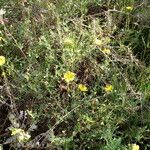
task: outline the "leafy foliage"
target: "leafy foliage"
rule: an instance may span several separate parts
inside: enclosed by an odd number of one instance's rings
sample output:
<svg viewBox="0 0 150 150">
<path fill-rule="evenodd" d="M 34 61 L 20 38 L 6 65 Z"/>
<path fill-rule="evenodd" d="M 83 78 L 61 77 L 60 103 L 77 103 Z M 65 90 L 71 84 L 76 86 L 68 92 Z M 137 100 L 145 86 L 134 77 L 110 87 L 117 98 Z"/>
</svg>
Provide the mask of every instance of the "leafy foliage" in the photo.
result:
<svg viewBox="0 0 150 150">
<path fill-rule="evenodd" d="M 68 150 L 75 149 L 81 150 L 85 149 L 116 150 L 140 149 L 147 150 L 150 148 L 150 117 L 150 107 L 149 103 L 150 95 L 150 66 L 149 43 L 150 45 L 149 23 L 144 20 L 148 18 L 149 6 L 147 1 L 139 2 L 132 0 L 117 0 L 113 1 L 85 0 L 23 0 L 19 1 L 13 0 L 0 2 L 1 6 L 1 12 L 7 11 L 0 15 L 0 59 L 0 78 L 0 142 L 4 148 L 8 146 L 13 149 L 23 148 L 30 149 L 34 148 L 41 149 L 64 149 Z"/>
</svg>

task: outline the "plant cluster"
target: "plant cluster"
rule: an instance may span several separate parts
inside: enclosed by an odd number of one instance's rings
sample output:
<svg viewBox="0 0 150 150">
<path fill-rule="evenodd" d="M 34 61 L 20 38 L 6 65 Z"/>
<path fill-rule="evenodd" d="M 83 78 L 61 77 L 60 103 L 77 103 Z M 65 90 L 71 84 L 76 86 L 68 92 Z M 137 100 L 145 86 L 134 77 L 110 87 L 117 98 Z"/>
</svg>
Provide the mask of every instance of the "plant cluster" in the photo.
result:
<svg viewBox="0 0 150 150">
<path fill-rule="evenodd" d="M 148 18 L 149 6 L 149 2 L 146 1 L 140 2 L 133 0 L 117 0 L 113 1 L 95 0 L 30 0 L 10 0 L 0 2 L 0 103 L 0 149 L 46 149 L 85 150 L 148 150 L 150 147 L 150 80 L 150 40 L 149 23 L 144 21 L 144 17 Z"/>
</svg>

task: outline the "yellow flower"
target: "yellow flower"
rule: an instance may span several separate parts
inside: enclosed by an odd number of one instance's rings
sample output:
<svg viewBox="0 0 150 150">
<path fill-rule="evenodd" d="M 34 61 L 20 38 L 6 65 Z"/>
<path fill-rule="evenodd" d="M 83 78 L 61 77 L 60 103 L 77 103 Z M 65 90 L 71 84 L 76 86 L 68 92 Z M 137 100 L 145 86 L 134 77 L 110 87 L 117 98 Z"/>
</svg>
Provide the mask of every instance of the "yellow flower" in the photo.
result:
<svg viewBox="0 0 150 150">
<path fill-rule="evenodd" d="M 139 150 L 140 149 L 139 145 L 135 144 L 132 144 L 132 150 Z"/>
<path fill-rule="evenodd" d="M 9 130 L 11 130 L 11 135 L 21 134 L 19 133 L 23 132 L 25 131 L 19 128 L 13 128 Z"/>
<path fill-rule="evenodd" d="M 113 86 L 109 84 L 107 84 L 104 88 L 105 92 L 112 92 L 113 88 Z"/>
<path fill-rule="evenodd" d="M 23 132 L 19 134 L 17 138 L 19 142 L 24 142 L 28 141 L 31 137 L 31 135 L 27 132 Z"/>
<path fill-rule="evenodd" d="M 64 80 L 67 82 L 73 81 L 75 78 L 75 76 L 76 74 L 70 71 L 69 71 L 65 73 L 64 76 Z"/>
<path fill-rule="evenodd" d="M 96 38 L 93 43 L 95 44 L 93 45 L 100 46 L 102 45 L 102 40 L 100 40 Z"/>
<path fill-rule="evenodd" d="M 9 130 L 11 130 L 11 135 L 16 136 L 19 142 L 25 142 L 30 139 L 31 135 L 27 132 L 26 133 L 23 129 L 17 128 L 13 128 Z"/>
<path fill-rule="evenodd" d="M 111 53 L 110 49 L 105 48 L 105 49 L 101 51 L 105 54 L 110 54 Z"/>
<path fill-rule="evenodd" d="M 0 66 L 4 65 L 6 61 L 4 56 L 0 56 Z"/>
<path fill-rule="evenodd" d="M 133 9 L 133 7 L 131 6 L 127 6 L 126 9 L 130 11 L 134 10 Z"/>
<path fill-rule="evenodd" d="M 65 38 L 63 42 L 65 47 L 69 48 L 73 48 L 75 45 L 74 39 L 70 38 Z"/>
<path fill-rule="evenodd" d="M 87 88 L 85 85 L 81 84 L 79 84 L 78 87 L 79 90 L 84 92 L 89 90 Z"/>
</svg>

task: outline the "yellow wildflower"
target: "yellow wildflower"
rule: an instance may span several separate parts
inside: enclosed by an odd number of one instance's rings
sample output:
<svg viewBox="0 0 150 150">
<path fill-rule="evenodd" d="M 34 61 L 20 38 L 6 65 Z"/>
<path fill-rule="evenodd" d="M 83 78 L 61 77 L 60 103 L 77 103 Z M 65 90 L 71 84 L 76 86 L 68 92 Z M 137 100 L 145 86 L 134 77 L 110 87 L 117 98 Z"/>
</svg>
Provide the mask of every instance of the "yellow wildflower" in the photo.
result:
<svg viewBox="0 0 150 150">
<path fill-rule="evenodd" d="M 74 80 L 75 78 L 75 76 L 76 74 L 70 71 L 69 71 L 65 73 L 64 76 L 64 80 L 69 83 L 69 82 Z"/>
<path fill-rule="evenodd" d="M 126 9 L 130 11 L 134 10 L 133 9 L 133 7 L 131 6 L 127 6 Z"/>
<path fill-rule="evenodd" d="M 4 65 L 6 61 L 4 56 L 0 56 L 0 66 Z"/>
<path fill-rule="evenodd" d="M 109 84 L 107 84 L 104 88 L 105 92 L 112 92 L 113 88 L 113 86 Z"/>
<path fill-rule="evenodd" d="M 132 144 L 132 150 L 139 150 L 140 149 L 139 145 L 135 144 Z"/>
<path fill-rule="evenodd" d="M 19 128 L 12 128 L 11 131 L 11 135 L 21 134 L 19 133 L 23 132 L 25 131 Z"/>
<path fill-rule="evenodd" d="M 93 45 L 100 46 L 102 45 L 102 40 L 100 40 L 96 38 L 93 43 L 95 44 Z"/>
<path fill-rule="evenodd" d="M 26 133 L 23 129 L 17 128 L 13 128 L 9 130 L 11 130 L 11 135 L 16 136 L 19 142 L 25 142 L 30 139 L 31 135 L 27 132 Z"/>
<path fill-rule="evenodd" d="M 23 132 L 19 134 L 17 138 L 19 142 L 24 142 L 28 141 L 31 137 L 31 135 L 27 132 Z"/>
<path fill-rule="evenodd" d="M 110 49 L 106 48 L 105 49 L 101 51 L 105 54 L 110 54 L 111 53 Z"/>
<path fill-rule="evenodd" d="M 87 88 L 85 85 L 81 84 L 79 84 L 78 87 L 79 90 L 84 92 L 89 90 Z"/>
</svg>

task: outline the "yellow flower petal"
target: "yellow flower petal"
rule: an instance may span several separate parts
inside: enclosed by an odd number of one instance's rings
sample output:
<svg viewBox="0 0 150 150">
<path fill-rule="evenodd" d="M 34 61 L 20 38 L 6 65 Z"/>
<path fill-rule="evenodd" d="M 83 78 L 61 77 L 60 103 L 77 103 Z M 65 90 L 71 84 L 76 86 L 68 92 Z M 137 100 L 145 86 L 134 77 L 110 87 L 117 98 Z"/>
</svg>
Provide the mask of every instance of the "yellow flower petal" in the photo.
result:
<svg viewBox="0 0 150 150">
<path fill-rule="evenodd" d="M 135 144 L 132 144 L 132 150 L 139 150 L 140 149 L 139 145 Z"/>
<path fill-rule="evenodd" d="M 67 82 L 73 81 L 75 78 L 75 76 L 76 74 L 70 71 L 69 71 L 65 73 L 64 76 L 64 80 Z"/>
<path fill-rule="evenodd" d="M 25 142 L 29 140 L 31 136 L 29 133 L 24 131 L 23 129 L 19 128 L 11 128 L 10 131 L 11 129 L 11 134 L 12 136 L 16 136 L 19 142 Z"/>
<path fill-rule="evenodd" d="M 11 135 L 15 135 L 23 132 L 25 131 L 19 128 L 12 128 L 11 131 Z"/>
<path fill-rule="evenodd" d="M 0 66 L 4 65 L 6 61 L 4 56 L 0 56 Z"/>
<path fill-rule="evenodd" d="M 79 90 L 84 92 L 89 90 L 87 88 L 85 85 L 81 84 L 79 84 L 78 87 Z"/>
<path fill-rule="evenodd" d="M 27 132 L 23 132 L 19 134 L 18 137 L 17 137 L 19 142 L 24 142 L 28 141 L 31 137 L 31 135 Z"/>
<path fill-rule="evenodd" d="M 126 9 L 130 11 L 134 10 L 133 9 L 133 7 L 131 6 L 127 6 Z"/>
<path fill-rule="evenodd" d="M 105 92 L 112 92 L 113 90 L 113 86 L 109 84 L 107 84 L 104 88 Z"/>
</svg>

